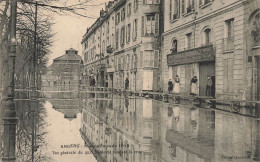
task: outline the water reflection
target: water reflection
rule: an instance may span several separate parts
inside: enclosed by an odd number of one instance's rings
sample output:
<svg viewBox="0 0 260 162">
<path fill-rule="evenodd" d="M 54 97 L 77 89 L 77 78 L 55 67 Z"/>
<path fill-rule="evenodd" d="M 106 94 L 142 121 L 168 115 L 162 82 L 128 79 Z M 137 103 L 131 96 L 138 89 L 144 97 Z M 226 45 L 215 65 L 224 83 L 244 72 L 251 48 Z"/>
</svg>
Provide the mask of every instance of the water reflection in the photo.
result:
<svg viewBox="0 0 260 162">
<path fill-rule="evenodd" d="M 259 161 L 260 149 L 260 121 L 255 118 L 248 117 L 221 111 L 216 111 L 212 109 L 198 108 L 191 105 L 172 105 L 167 103 L 131 96 L 123 96 L 108 94 L 89 93 L 81 100 L 82 106 L 82 120 L 81 133 L 86 145 L 88 145 L 98 161 L 128 161 L 133 162 L 142 161 L 149 162 L 153 161 L 178 162 L 185 161 L 189 162 L 232 161 L 236 162 L 255 161 Z"/>
<path fill-rule="evenodd" d="M 46 151 L 47 141 L 46 143 L 45 138 L 46 132 L 47 134 L 46 128 L 48 125 L 45 119 L 47 115 L 46 111 L 44 108 L 44 102 L 40 101 L 37 101 L 37 107 L 35 107 L 35 118 L 32 117 L 32 114 L 30 106 L 30 100 L 26 100 L 28 99 L 28 94 L 26 93 L 18 93 L 20 94 L 16 94 L 17 101 L 15 101 L 15 102 L 17 109 L 17 117 L 19 120 L 17 127 L 17 162 L 23 162 L 32 161 L 32 140 L 34 140 L 35 145 L 34 146 L 34 161 L 44 161 L 46 162 L 51 161 L 51 157 L 44 153 Z M 34 120 L 35 125 L 32 128 L 32 121 Z M 32 137 L 32 131 L 35 134 L 34 139 Z"/>
</svg>

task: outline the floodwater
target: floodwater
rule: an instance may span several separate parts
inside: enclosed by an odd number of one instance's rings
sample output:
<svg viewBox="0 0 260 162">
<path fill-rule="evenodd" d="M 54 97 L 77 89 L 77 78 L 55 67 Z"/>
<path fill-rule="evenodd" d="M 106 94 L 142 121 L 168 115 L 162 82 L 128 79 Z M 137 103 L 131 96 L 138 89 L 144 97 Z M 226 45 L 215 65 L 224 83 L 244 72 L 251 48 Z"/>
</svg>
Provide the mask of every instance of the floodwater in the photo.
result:
<svg viewBox="0 0 260 162">
<path fill-rule="evenodd" d="M 205 108 L 199 108 L 191 104 L 181 105 L 171 104 L 155 100 L 131 96 L 109 95 L 91 93 L 86 95 L 82 101 L 83 105 L 82 110 L 82 124 L 81 131 L 84 136 L 85 141 L 91 148 L 96 157 L 99 161 L 136 162 L 216 162 L 247 162 L 260 161 L 260 123 L 259 119 L 217 110 Z"/>
<path fill-rule="evenodd" d="M 117 162 L 226 162 L 253 162 L 260 161 L 260 119 L 256 118 L 209 108 L 203 108 L 197 107 L 193 104 L 172 104 L 160 101 L 133 96 L 129 96 L 113 94 L 95 93 L 85 93 L 80 96 L 78 94 L 58 92 L 60 93 L 53 93 L 45 94 L 46 100 L 38 102 L 37 115 L 35 117 L 35 145 L 37 148 L 34 154 L 35 161 L 46 162 L 94 162 L 98 161 Z M 17 107 L 23 107 L 23 109 L 19 109 L 17 114 L 19 119 L 17 141 L 17 161 L 22 162 L 31 161 L 31 122 L 29 101 L 16 101 Z"/>
</svg>

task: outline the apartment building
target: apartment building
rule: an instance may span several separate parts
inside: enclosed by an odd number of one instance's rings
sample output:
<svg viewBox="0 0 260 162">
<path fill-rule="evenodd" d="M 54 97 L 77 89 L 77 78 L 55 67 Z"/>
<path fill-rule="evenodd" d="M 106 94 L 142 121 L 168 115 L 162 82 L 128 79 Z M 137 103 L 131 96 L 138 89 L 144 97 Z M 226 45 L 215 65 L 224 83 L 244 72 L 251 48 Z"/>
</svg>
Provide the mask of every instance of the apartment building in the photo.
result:
<svg viewBox="0 0 260 162">
<path fill-rule="evenodd" d="M 161 4 L 159 0 L 146 0 L 142 1 L 138 0 L 115 0 L 110 2 L 106 5 L 105 10 L 100 10 L 100 16 L 92 26 L 87 31 L 82 40 L 84 60 L 84 74 L 86 85 L 88 82 L 89 77 L 96 78 L 97 86 L 101 86 L 119 89 L 125 89 L 125 83 L 126 77 L 129 81 L 129 85 L 128 89 L 133 90 L 159 90 L 160 72 L 159 68 L 160 35 L 159 25 L 160 17 L 160 6 Z"/>
<path fill-rule="evenodd" d="M 181 94 L 190 95 L 190 85 L 192 77 L 197 76 L 198 80 L 198 94 L 204 96 L 206 93 L 207 78 L 211 77 L 213 83 L 212 90 L 213 94 L 216 98 L 237 99 L 259 99 L 259 71 L 259 46 L 258 34 L 254 31 L 259 31 L 259 1 L 255 0 L 243 1 L 245 0 L 231 0 L 227 1 L 223 0 L 170 0 L 165 2 L 164 9 L 164 24 L 162 60 L 162 66 L 163 90 L 167 91 L 167 83 L 169 79 L 173 79 L 177 74 L 180 78 Z"/>
</svg>

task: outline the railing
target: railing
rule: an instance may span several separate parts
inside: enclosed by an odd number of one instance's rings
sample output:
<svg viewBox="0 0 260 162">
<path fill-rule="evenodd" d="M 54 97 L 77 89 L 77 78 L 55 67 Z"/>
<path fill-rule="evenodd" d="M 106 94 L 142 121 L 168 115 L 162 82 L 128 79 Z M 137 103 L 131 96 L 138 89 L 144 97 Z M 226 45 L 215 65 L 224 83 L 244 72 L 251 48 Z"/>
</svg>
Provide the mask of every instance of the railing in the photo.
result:
<svg viewBox="0 0 260 162">
<path fill-rule="evenodd" d="M 224 38 L 223 41 L 223 52 L 230 51 L 234 50 L 234 38 L 232 37 L 228 38 Z"/>
</svg>

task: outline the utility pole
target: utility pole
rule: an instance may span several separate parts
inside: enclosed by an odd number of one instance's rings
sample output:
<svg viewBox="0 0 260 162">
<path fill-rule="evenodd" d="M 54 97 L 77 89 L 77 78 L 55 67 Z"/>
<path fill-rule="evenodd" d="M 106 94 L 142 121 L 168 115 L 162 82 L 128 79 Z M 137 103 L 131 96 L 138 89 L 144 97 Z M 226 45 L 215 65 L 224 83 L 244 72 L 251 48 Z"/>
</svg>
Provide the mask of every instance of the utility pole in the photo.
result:
<svg viewBox="0 0 260 162">
<path fill-rule="evenodd" d="M 16 47 L 16 28 L 17 8 L 17 0 L 11 0 L 11 21 L 10 42 L 10 50 L 8 62 L 9 68 L 8 88 L 7 97 L 4 98 L 3 105 L 5 110 L 3 119 L 4 121 L 4 125 L 3 146 L 3 152 L 2 161 L 5 162 L 15 162 L 16 160 L 16 150 L 15 152 L 16 144 L 16 130 L 17 120 L 15 107 L 14 98 L 14 81 L 15 67 Z"/>
<path fill-rule="evenodd" d="M 31 118 L 31 127 L 32 141 L 31 150 L 32 162 L 34 162 L 35 143 L 35 111 L 37 108 L 37 102 L 36 85 L 36 59 L 37 41 L 37 6 L 38 8 L 36 0 L 35 7 L 35 14 L 34 31 L 34 50 L 32 60 L 32 71 L 31 84 L 32 82 L 31 89 L 31 96 L 30 94 L 31 102 L 30 108 Z"/>
</svg>

